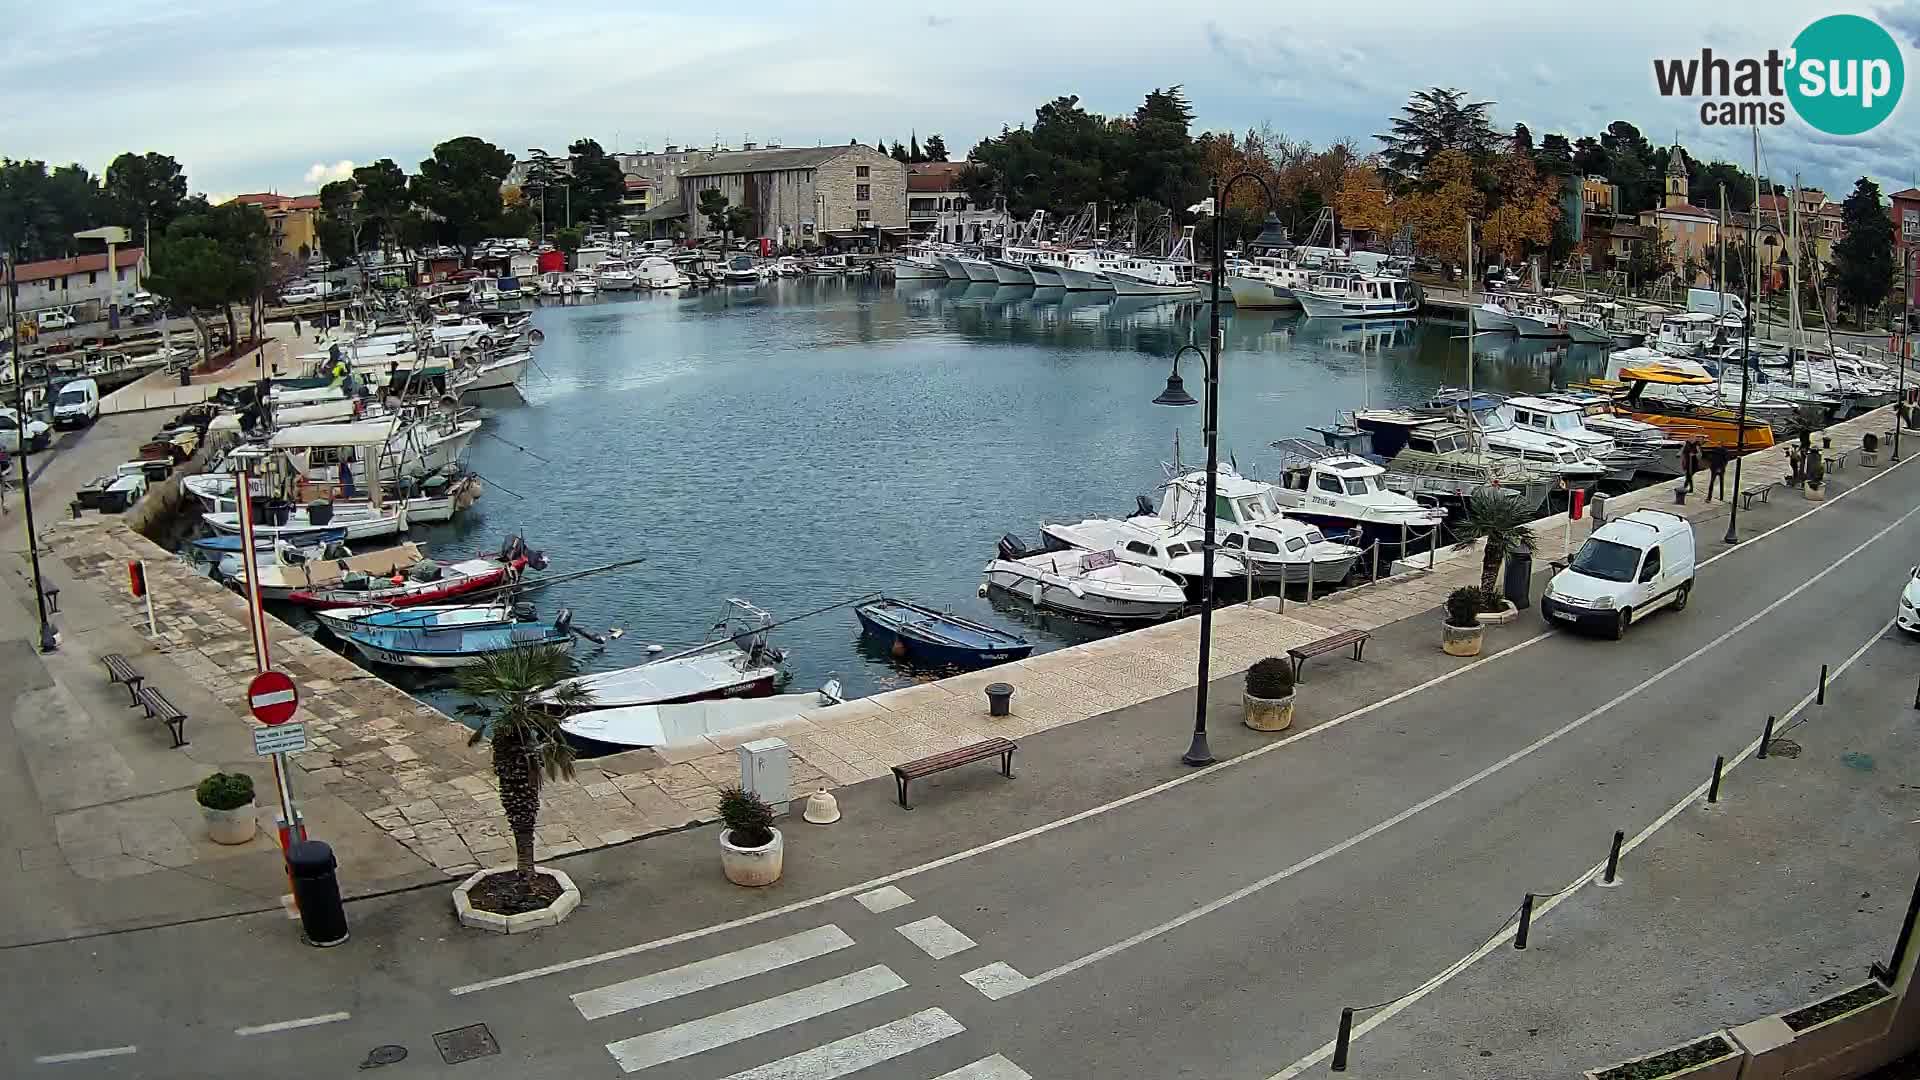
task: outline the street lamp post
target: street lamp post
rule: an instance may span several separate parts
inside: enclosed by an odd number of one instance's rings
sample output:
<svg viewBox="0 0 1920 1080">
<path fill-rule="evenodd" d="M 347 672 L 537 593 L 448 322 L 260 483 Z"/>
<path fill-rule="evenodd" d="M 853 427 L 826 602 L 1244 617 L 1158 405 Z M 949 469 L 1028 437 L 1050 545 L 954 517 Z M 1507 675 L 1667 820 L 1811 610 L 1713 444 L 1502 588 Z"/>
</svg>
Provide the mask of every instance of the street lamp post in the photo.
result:
<svg viewBox="0 0 1920 1080">
<path fill-rule="evenodd" d="M 1904 383 L 1906 369 L 1909 362 L 1909 346 L 1913 314 L 1912 308 L 1911 268 L 1914 248 L 1903 246 L 1901 250 L 1903 265 L 1903 293 L 1902 318 L 1898 364 L 1898 387 L 1891 462 L 1897 465 L 1900 461 L 1901 430 L 1905 426 L 1907 405 Z"/>
<path fill-rule="evenodd" d="M 47 599 L 41 572 L 31 490 L 31 478 L 28 466 L 28 415 L 25 402 L 25 380 L 21 365 L 21 347 L 18 313 L 17 263 L 11 249 L 7 257 L 7 309 L 14 380 L 21 492 L 28 538 L 28 550 L 35 594 L 39 634 L 39 648 L 42 653 L 51 653 L 58 647 L 55 631 L 48 617 Z"/>
<path fill-rule="evenodd" d="M 1751 349 L 1752 332 L 1758 313 L 1758 258 L 1755 254 L 1755 272 L 1749 275 L 1748 288 L 1748 311 L 1743 323 L 1743 341 L 1741 391 L 1736 421 L 1736 447 L 1733 465 L 1733 497 L 1727 499 L 1730 508 L 1729 525 L 1723 540 L 1727 545 L 1738 544 L 1737 524 L 1740 502 L 1738 495 L 1740 490 L 1751 371 L 1753 360 Z M 1758 253 L 1757 224 L 1759 208 L 1757 200 L 1749 217 L 1749 238 L 1748 251 Z M 1724 249 L 1724 236 L 1719 240 Z"/>
<path fill-rule="evenodd" d="M 1214 178 L 1211 197 L 1213 221 L 1209 345 L 1206 352 L 1205 407 L 1202 430 L 1206 449 L 1201 613 L 1195 718 L 1191 744 L 1181 760 L 1189 766 L 1205 766 L 1214 763 L 1207 736 L 1207 713 L 1209 693 L 1211 632 L 1214 602 L 1218 428 L 1217 413 L 1221 342 L 1220 320 L 1221 284 L 1224 276 L 1223 221 L 1227 198 L 1234 185 L 1245 178 L 1255 181 L 1265 193 L 1269 209 L 1276 203 L 1265 180 L 1252 172 L 1241 172 L 1223 182 Z M 1153 400 L 1157 405 L 1190 406 L 1197 402 L 1185 389 L 1177 368 L 1181 357 L 1188 351 L 1201 352 L 1196 346 L 1186 345 L 1176 352 L 1165 390 Z"/>
</svg>

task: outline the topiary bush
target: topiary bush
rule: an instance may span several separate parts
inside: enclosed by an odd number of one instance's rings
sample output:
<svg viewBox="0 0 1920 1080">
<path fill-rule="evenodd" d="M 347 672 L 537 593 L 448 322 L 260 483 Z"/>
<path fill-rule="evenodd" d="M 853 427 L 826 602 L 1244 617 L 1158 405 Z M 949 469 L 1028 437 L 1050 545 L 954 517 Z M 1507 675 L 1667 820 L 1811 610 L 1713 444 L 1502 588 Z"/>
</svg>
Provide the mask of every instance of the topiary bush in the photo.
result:
<svg viewBox="0 0 1920 1080">
<path fill-rule="evenodd" d="M 1479 625 L 1476 616 L 1482 610 L 1483 592 L 1480 588 L 1473 586 L 1463 586 L 1454 590 L 1449 596 L 1445 605 L 1446 612 L 1445 619 L 1446 624 L 1458 628 L 1473 628 Z"/>
<path fill-rule="evenodd" d="M 722 789 L 718 811 L 724 826 L 732 835 L 731 842 L 740 848 L 758 848 L 772 843 L 774 813 L 770 805 L 755 794 L 737 786 Z"/>
<path fill-rule="evenodd" d="M 1271 700 L 1292 696 L 1295 687 L 1292 662 L 1288 659 L 1269 657 L 1258 661 L 1249 670 L 1245 679 L 1245 693 L 1251 697 Z"/>
<path fill-rule="evenodd" d="M 253 801 L 255 792 L 252 777 L 243 773 L 228 773 L 216 772 L 203 780 L 196 788 L 196 798 L 200 805 L 210 809 L 224 811 L 238 809 L 247 805 Z"/>
</svg>

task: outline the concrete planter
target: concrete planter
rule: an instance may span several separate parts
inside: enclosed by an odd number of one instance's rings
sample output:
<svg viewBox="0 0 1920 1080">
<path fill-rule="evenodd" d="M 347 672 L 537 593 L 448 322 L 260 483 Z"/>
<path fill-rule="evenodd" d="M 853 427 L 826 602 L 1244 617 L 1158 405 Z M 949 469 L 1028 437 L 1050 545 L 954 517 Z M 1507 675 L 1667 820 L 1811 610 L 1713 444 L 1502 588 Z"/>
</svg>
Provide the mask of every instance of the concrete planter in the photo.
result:
<svg viewBox="0 0 1920 1080">
<path fill-rule="evenodd" d="M 204 806 L 200 807 L 207 824 L 209 837 L 216 843 L 227 845 L 239 845 L 249 843 L 257 832 L 257 807 L 253 801 L 244 806 L 229 810 L 218 810 Z"/>
<path fill-rule="evenodd" d="M 1471 627 L 1457 627 L 1443 623 L 1443 651 L 1449 655 L 1463 657 L 1477 656 L 1481 651 L 1484 635 L 1484 628 L 1479 625 Z"/>
<path fill-rule="evenodd" d="M 561 894 L 548 907 L 523 913 L 507 915 L 485 911 L 473 906 L 470 900 L 470 891 L 483 879 L 495 873 L 510 872 L 512 868 L 481 870 L 468 877 L 453 893 L 455 909 L 461 925 L 496 933 L 515 934 L 557 925 L 566 919 L 579 904 L 581 897 L 579 889 L 564 872 L 546 867 L 536 867 L 534 873 L 555 880 L 562 888 Z"/>
<path fill-rule="evenodd" d="M 1739 1080 L 1747 1057 L 1736 1041 L 1723 1031 L 1715 1031 L 1706 1036 L 1633 1059 L 1583 1071 L 1580 1075 L 1585 1080 L 1599 1080 L 1612 1070 L 1631 1065 L 1646 1063 L 1671 1052 L 1689 1047 L 1710 1038 L 1720 1038 L 1725 1047 L 1725 1052 L 1708 1060 L 1667 1072 L 1640 1074 L 1648 1080 L 1675 1080 L 1682 1077 L 1692 1080 Z"/>
<path fill-rule="evenodd" d="M 1872 1041 L 1884 1034 L 1899 1004 L 1899 997 L 1889 994 L 1809 1026 L 1794 1031 L 1792 1043 L 1784 1048 L 1782 1075 L 1814 1065 L 1845 1053 L 1861 1043 Z M 1868 987 L 1879 987 L 1877 982 L 1866 982 L 1801 1007 L 1809 1008 Z M 1786 1018 L 1801 1010 L 1778 1014 L 1784 1024 Z"/>
<path fill-rule="evenodd" d="M 1876 451 L 1867 451 L 1863 450 L 1860 455 L 1859 465 L 1863 468 L 1878 468 L 1880 465 L 1880 454 Z"/>
<path fill-rule="evenodd" d="M 783 870 L 784 838 L 779 828 L 770 829 L 773 839 L 769 844 L 756 848 L 738 847 L 731 842 L 731 830 L 722 830 L 720 837 L 723 871 L 727 879 L 734 884 L 749 887 L 759 887 L 769 885 L 780 879 Z"/>
<path fill-rule="evenodd" d="M 1826 497 L 1824 484 L 1817 486 L 1808 483 L 1803 489 L 1803 494 L 1806 501 L 1823 501 Z"/>
<path fill-rule="evenodd" d="M 1512 603 L 1504 600 L 1501 611 L 1480 613 L 1475 617 L 1481 626 L 1495 625 L 1504 625 L 1512 622 L 1519 616 L 1518 608 Z"/>
<path fill-rule="evenodd" d="M 1243 721 L 1250 729 L 1269 732 L 1285 731 L 1292 723 L 1295 694 L 1280 698 L 1262 698 L 1243 693 L 1244 711 Z"/>
</svg>

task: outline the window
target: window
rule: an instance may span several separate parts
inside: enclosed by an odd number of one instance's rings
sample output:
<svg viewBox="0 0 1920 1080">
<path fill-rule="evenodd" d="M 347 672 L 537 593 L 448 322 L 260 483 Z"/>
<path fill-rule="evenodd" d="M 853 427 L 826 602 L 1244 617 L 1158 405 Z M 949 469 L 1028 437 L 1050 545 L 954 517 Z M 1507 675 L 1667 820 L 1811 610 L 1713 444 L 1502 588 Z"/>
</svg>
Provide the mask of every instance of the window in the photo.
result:
<svg viewBox="0 0 1920 1080">
<path fill-rule="evenodd" d="M 1130 541 L 1125 544 L 1125 550 L 1131 553 L 1140 555 L 1153 556 L 1155 553 L 1151 546 L 1143 542 L 1137 541 Z"/>
<path fill-rule="evenodd" d="M 1661 566 L 1660 549 L 1656 547 L 1648 552 L 1639 577 L 1640 582 L 1651 582 L 1659 575 Z"/>
<path fill-rule="evenodd" d="M 870 167 L 864 165 L 856 166 L 855 172 L 857 178 L 868 178 L 870 175 Z"/>
<path fill-rule="evenodd" d="M 1299 553 L 1306 551 L 1307 546 L 1307 541 L 1302 538 L 1297 537 L 1287 540 L 1286 545 L 1288 552 Z"/>
<path fill-rule="evenodd" d="M 870 185 L 866 184 L 860 184 L 856 186 L 856 201 L 866 202 L 871 200 Z"/>
<path fill-rule="evenodd" d="M 1346 481 L 1347 494 L 1356 496 L 1368 494 L 1369 489 L 1367 479 L 1363 477 L 1348 477 Z"/>
<path fill-rule="evenodd" d="M 1257 553 L 1274 554 L 1279 554 L 1279 546 L 1273 541 L 1258 537 L 1254 537 L 1248 540 L 1248 549 Z"/>
<path fill-rule="evenodd" d="M 98 275 L 97 272 L 88 272 L 88 284 L 93 285 L 97 284 L 97 279 Z"/>
<path fill-rule="evenodd" d="M 871 211 L 868 209 L 859 209 L 856 214 L 856 217 L 859 222 L 869 222 L 871 219 Z"/>
<path fill-rule="evenodd" d="M 1321 474 L 1316 477 L 1316 485 L 1320 490 L 1336 494 L 1342 494 L 1342 486 L 1339 478 L 1331 475 Z"/>
</svg>

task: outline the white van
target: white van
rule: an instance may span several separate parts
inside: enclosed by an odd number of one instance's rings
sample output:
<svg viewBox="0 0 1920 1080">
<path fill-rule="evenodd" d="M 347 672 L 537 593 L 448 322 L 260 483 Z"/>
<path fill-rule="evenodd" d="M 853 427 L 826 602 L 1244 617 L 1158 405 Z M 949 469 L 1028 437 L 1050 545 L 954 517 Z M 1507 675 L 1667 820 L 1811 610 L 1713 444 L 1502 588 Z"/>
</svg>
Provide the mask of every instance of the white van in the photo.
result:
<svg viewBox="0 0 1920 1080">
<path fill-rule="evenodd" d="M 1599 627 L 1616 639 L 1623 636 L 1630 624 L 1663 606 L 1684 610 L 1696 577 L 1694 533 L 1690 522 L 1673 513 L 1643 508 L 1606 523 L 1591 535 L 1569 565 L 1550 581 L 1540 604 L 1547 623 Z"/>
<path fill-rule="evenodd" d="M 77 321 L 65 310 L 56 308 L 41 311 L 36 314 L 36 321 L 37 329 L 42 332 L 69 328 L 77 325 Z"/>
<path fill-rule="evenodd" d="M 1705 313 L 1742 319 L 1746 318 L 1748 310 L 1744 300 L 1736 294 L 1715 291 L 1711 289 L 1688 288 L 1688 311 L 1698 313 Z"/>
<path fill-rule="evenodd" d="M 58 428 L 86 426 L 96 422 L 99 413 L 100 393 L 97 382 L 89 377 L 67 382 L 60 390 L 54 401 L 52 412 L 53 426 Z"/>
</svg>

